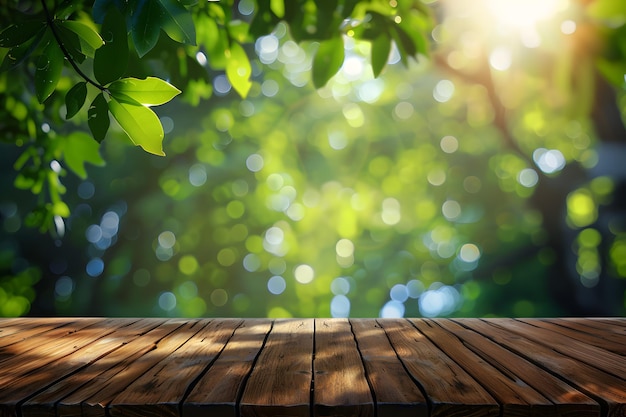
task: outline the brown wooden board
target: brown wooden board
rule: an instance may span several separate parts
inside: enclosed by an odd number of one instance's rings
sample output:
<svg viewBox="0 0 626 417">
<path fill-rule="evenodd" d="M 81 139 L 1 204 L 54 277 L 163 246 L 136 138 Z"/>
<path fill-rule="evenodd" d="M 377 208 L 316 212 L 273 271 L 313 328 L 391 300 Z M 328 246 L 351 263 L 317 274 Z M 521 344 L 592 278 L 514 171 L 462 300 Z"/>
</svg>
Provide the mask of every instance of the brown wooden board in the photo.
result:
<svg viewBox="0 0 626 417">
<path fill-rule="evenodd" d="M 562 318 L 558 321 L 565 323 L 574 323 L 578 326 L 583 327 L 587 327 L 594 334 L 620 342 L 626 335 L 626 326 L 620 325 L 621 321 L 614 321 L 616 320 L 607 321 L 596 319 L 584 319 Z M 626 320 L 622 321 L 626 322 Z"/>
<path fill-rule="evenodd" d="M 427 401 L 417 385 L 411 378 L 404 368 L 390 344 L 384 331 L 376 321 L 367 319 L 350 319 L 352 328 L 365 368 L 366 374 L 375 396 L 377 417 L 428 417 Z"/>
<path fill-rule="evenodd" d="M 264 319 L 247 319 L 236 330 L 224 349 L 215 362 L 199 380 L 185 400 L 182 408 L 184 416 L 195 417 L 207 416 L 222 417 L 237 417 L 238 401 L 243 392 L 244 385 L 252 369 L 254 362 L 265 343 L 265 339 L 271 328 L 272 321 Z"/>
<path fill-rule="evenodd" d="M 276 320 L 257 362 L 247 382 L 240 404 L 240 413 L 241 417 L 309 416 L 310 410 L 313 351 L 313 335 L 314 323 L 313 319 L 285 319 Z"/>
<path fill-rule="evenodd" d="M 499 319 L 498 324 L 529 339 L 533 340 L 566 355 L 573 357 L 594 367 L 602 370 L 619 378 L 624 379 L 626 384 L 626 361 L 621 356 L 600 348 L 593 346 L 541 327 L 537 324 L 533 325 L 518 320 L 510 319 Z"/>
<path fill-rule="evenodd" d="M 0 347 L 7 346 L 24 340 L 30 337 L 35 336 L 55 328 L 68 325 L 72 323 L 71 319 L 63 318 L 47 318 L 44 320 L 24 318 L 22 319 L 3 319 L 0 325 Z"/>
<path fill-rule="evenodd" d="M 147 352 L 153 348 L 151 340 L 159 331 L 155 331 L 148 336 L 144 336 L 156 328 L 166 320 L 144 319 L 137 322 L 133 326 L 114 333 L 110 338 L 113 343 L 119 343 L 118 347 L 114 349 L 88 366 L 81 369 L 62 379 L 28 400 L 21 405 L 21 412 L 23 417 L 35 416 L 40 417 L 53 417 L 57 415 L 56 404 L 80 388 L 95 381 L 128 357 L 135 358 Z"/>
<path fill-rule="evenodd" d="M 606 409 L 609 417 L 626 415 L 626 388 L 624 381 L 576 359 L 555 351 L 551 348 L 528 339 L 499 325 L 499 320 L 464 320 L 463 325 L 476 331 L 488 337 L 497 343 L 513 351 L 517 354 L 545 369 L 560 378 L 565 379 L 568 383 L 592 398 L 600 402 Z"/>
<path fill-rule="evenodd" d="M 314 409 L 313 407 L 314 416 L 335 416 L 340 415 L 374 417 L 374 404 L 359 352 L 356 345 L 350 324 L 347 319 L 335 319 L 331 320 L 317 319 L 315 323 L 315 358 L 313 364 L 314 378 L 313 397 Z"/>
<path fill-rule="evenodd" d="M 134 331 L 132 323 L 138 319 L 130 320 L 115 319 L 102 321 L 72 334 L 71 343 L 60 343 L 56 349 L 56 343 L 48 343 L 48 349 L 35 349 L 29 350 L 27 356 L 32 369 L 25 373 L 22 365 L 18 374 L 8 371 L 0 379 L 0 384 L 3 388 L 0 392 L 0 415 L 15 415 L 17 404 L 63 378 L 105 355 L 112 350 L 120 346 L 123 342 L 112 337 L 105 337 L 117 331 L 121 334 Z M 23 355 L 19 355 L 22 361 L 26 361 Z M 13 363 L 5 360 L 5 364 Z"/>
<path fill-rule="evenodd" d="M 431 405 L 431 416 L 444 416 L 449 417 L 462 416 L 466 417 L 483 416 L 499 416 L 499 406 L 495 399 L 455 362 L 429 341 L 427 337 L 416 329 L 407 320 L 385 319 L 377 320 L 387 334 L 395 351 L 407 370 L 420 385 L 428 397 Z"/>
<path fill-rule="evenodd" d="M 202 321 L 200 330 L 151 369 L 136 380 L 113 399 L 109 406 L 109 412 L 111 416 L 135 416 L 140 417 L 148 415 L 171 416 L 177 416 L 179 405 L 182 401 L 188 388 L 215 359 L 224 348 L 228 340 L 243 320 L 237 319 L 221 319 L 223 320 Z"/>
<path fill-rule="evenodd" d="M 57 404 L 57 411 L 59 416 L 106 416 L 106 408 L 117 395 L 127 389 L 129 385 L 163 360 L 183 344 L 202 327 L 198 320 L 180 320 L 170 320 L 154 330 L 158 333 L 149 332 L 142 338 L 150 348 L 146 353 L 138 357 L 131 353 L 132 360 L 123 360 L 88 384 L 83 386 Z"/>
<path fill-rule="evenodd" d="M 505 417 L 525 415 L 529 409 L 541 410 L 542 415 L 558 415 L 556 406 L 535 389 L 509 372 L 503 373 L 466 346 L 459 338 L 444 330 L 433 321 L 421 320 L 410 320 L 413 324 L 434 344 L 457 363 L 497 400 L 502 409 L 501 415 Z"/>
<path fill-rule="evenodd" d="M 0 364 L 9 369 L 14 373 L 18 373 L 22 365 L 32 366 L 31 361 L 25 361 L 20 358 L 21 355 L 39 356 L 44 357 L 49 353 L 52 354 L 51 350 L 59 350 L 63 344 L 71 344 L 76 333 L 82 329 L 95 325 L 104 319 L 81 319 L 60 326 L 43 324 L 42 320 L 36 322 L 42 324 L 41 329 L 36 329 L 34 333 L 30 333 L 30 328 L 26 329 L 26 333 L 28 337 L 24 338 L 17 333 L 7 336 L 0 341 Z M 19 347 L 14 344 L 19 342 Z M 51 342 L 54 342 L 54 346 L 51 346 Z M 12 362 L 4 362 L 8 360 L 12 360 Z"/>
<path fill-rule="evenodd" d="M 600 415 L 600 405 L 596 402 L 570 385 L 540 367 L 480 334 L 461 325 L 466 320 L 462 319 L 449 320 L 445 319 L 436 319 L 432 321 L 461 340 L 465 346 L 475 352 L 517 384 L 532 387 L 539 392 L 555 406 L 539 407 L 535 404 L 530 407 L 534 415 L 541 416 L 592 417 Z"/>
<path fill-rule="evenodd" d="M 623 338 L 616 334 L 598 334 L 599 332 L 594 333 L 593 329 L 589 327 L 580 325 L 576 322 L 554 319 L 531 320 L 525 319 L 520 319 L 521 321 L 559 333 L 569 338 L 589 344 L 622 355 L 626 355 L 626 345 Z"/>
</svg>

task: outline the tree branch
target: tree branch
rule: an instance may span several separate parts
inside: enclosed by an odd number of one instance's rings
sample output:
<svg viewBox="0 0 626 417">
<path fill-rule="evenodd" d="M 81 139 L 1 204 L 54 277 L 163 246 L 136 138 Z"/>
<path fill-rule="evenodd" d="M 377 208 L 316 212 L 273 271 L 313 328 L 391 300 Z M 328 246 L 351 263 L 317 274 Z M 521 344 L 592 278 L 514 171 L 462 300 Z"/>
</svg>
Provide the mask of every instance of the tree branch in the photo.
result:
<svg viewBox="0 0 626 417">
<path fill-rule="evenodd" d="M 102 91 L 107 91 L 106 87 L 105 87 L 93 80 L 84 73 L 78 66 L 71 56 L 68 51 L 65 47 L 57 31 L 53 20 L 48 8 L 45 0 L 41 0 L 41 1 L 48 25 L 49 26 L 54 37 L 63 54 L 77 74 L 81 77 L 87 82 Z"/>
</svg>

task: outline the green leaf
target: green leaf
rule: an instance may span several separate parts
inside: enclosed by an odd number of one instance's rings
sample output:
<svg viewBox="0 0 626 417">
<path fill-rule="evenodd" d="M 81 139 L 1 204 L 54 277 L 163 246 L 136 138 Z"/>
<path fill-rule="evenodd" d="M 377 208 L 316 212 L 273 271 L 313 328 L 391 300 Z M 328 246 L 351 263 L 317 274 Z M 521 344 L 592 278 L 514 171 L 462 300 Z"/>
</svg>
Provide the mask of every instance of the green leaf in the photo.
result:
<svg viewBox="0 0 626 417">
<path fill-rule="evenodd" d="M 88 124 L 94 138 L 97 142 L 101 142 L 104 140 L 110 124 L 109 113 L 109 108 L 103 93 L 100 93 L 92 102 L 88 111 Z"/>
<path fill-rule="evenodd" d="M 125 20 L 124 17 L 116 8 L 112 7 L 107 14 L 102 25 L 101 32 L 105 44 L 96 50 L 94 58 L 94 74 L 97 80 L 102 84 L 107 84 L 120 78 L 125 72 L 127 67 L 129 51 Z"/>
<path fill-rule="evenodd" d="M 372 42 L 371 57 L 371 63 L 374 76 L 378 77 L 382 71 L 388 61 L 391 48 L 391 41 L 387 34 L 383 33 Z"/>
<path fill-rule="evenodd" d="M 275 15 L 279 18 L 283 18 L 285 14 L 285 5 L 284 0 L 271 0 L 270 3 L 270 8 Z"/>
<path fill-rule="evenodd" d="M 10 26 L 0 32 L 0 47 L 11 48 L 23 44 L 44 30 L 46 26 L 46 22 L 40 21 L 27 21 L 25 22 L 20 22 Z"/>
<path fill-rule="evenodd" d="M 252 72 L 251 65 L 244 49 L 238 43 L 233 43 L 227 53 L 228 60 L 226 66 L 226 74 L 232 86 L 242 98 L 246 97 L 252 85 L 250 79 Z"/>
<path fill-rule="evenodd" d="M 35 75 L 35 88 L 37 99 L 42 104 L 54 91 L 61 76 L 64 60 L 64 56 L 57 43 L 51 40 L 44 48 L 42 53 L 37 60 Z"/>
<path fill-rule="evenodd" d="M 85 58 L 85 54 L 82 52 L 83 48 L 80 39 L 78 35 L 62 26 L 57 26 L 55 24 L 57 32 L 60 38 L 63 45 L 73 61 L 80 63 L 84 62 Z"/>
<path fill-rule="evenodd" d="M 139 57 L 143 57 L 147 53 L 155 46 L 159 38 L 161 25 L 160 24 L 162 9 L 158 2 L 153 0 L 140 0 L 132 16 L 131 23 L 131 33 L 134 45 Z"/>
<path fill-rule="evenodd" d="M 11 48 L 5 56 L 0 67 L 0 72 L 11 70 L 20 64 L 31 55 L 41 42 L 44 35 L 45 31 L 42 31 L 24 43 Z"/>
<path fill-rule="evenodd" d="M 94 139 L 84 132 L 74 132 L 64 138 L 63 149 L 63 154 L 65 162 L 69 168 L 81 178 L 83 179 L 87 178 L 87 173 L 85 167 L 85 163 L 90 163 L 97 166 L 102 166 L 106 163 L 99 154 L 99 144 Z"/>
<path fill-rule="evenodd" d="M 587 7 L 587 13 L 591 18 L 603 21 L 608 25 L 615 28 L 623 25 L 626 21 L 626 2 L 611 0 L 594 0 Z"/>
<path fill-rule="evenodd" d="M 67 109 L 66 119 L 69 119 L 76 115 L 83 105 L 86 99 L 87 91 L 86 82 L 80 82 L 73 86 L 67 93 L 65 97 L 66 111 Z"/>
<path fill-rule="evenodd" d="M 158 0 L 163 10 L 160 21 L 162 29 L 165 31 L 170 38 L 180 43 L 192 45 L 196 45 L 196 35 L 195 28 L 191 13 L 182 5 L 177 0 Z"/>
<path fill-rule="evenodd" d="M 142 57 L 154 48 L 159 38 L 161 28 L 172 39 L 181 43 L 195 45 L 196 41 L 196 37 L 195 26 L 190 12 L 176 0 L 138 0 L 133 14 L 131 20 L 131 32 L 134 44 L 139 56 Z"/>
<path fill-rule="evenodd" d="M 162 141 L 164 136 L 164 132 L 158 116 L 150 109 L 142 105 L 135 105 L 122 101 L 118 101 L 114 96 L 109 103 L 109 110 L 113 116 L 135 145 L 142 147 L 147 152 L 161 156 L 165 155 L 162 149 Z"/>
<path fill-rule="evenodd" d="M 59 25 L 73 32 L 80 37 L 80 39 L 90 46 L 93 50 L 100 48 L 104 43 L 104 42 L 100 35 L 87 25 L 83 23 L 75 21 L 64 20 L 58 22 Z"/>
<path fill-rule="evenodd" d="M 121 101 L 125 101 L 124 96 L 128 97 L 134 101 L 145 106 L 160 105 L 168 102 L 177 95 L 180 94 L 180 90 L 163 80 L 155 77 L 147 77 L 146 79 L 128 78 L 117 80 L 110 84 L 108 88 L 113 97 Z"/>
<path fill-rule="evenodd" d="M 391 25 L 391 34 L 398 49 L 401 58 L 401 62 L 406 66 L 408 65 L 408 58 L 415 57 L 417 53 L 418 48 L 411 37 L 398 25 Z"/>
<path fill-rule="evenodd" d="M 345 57 L 345 53 L 343 41 L 341 37 L 337 36 L 328 40 L 321 42 L 313 60 L 312 77 L 315 88 L 320 88 L 324 86 L 332 76 L 338 72 L 342 65 Z"/>
</svg>

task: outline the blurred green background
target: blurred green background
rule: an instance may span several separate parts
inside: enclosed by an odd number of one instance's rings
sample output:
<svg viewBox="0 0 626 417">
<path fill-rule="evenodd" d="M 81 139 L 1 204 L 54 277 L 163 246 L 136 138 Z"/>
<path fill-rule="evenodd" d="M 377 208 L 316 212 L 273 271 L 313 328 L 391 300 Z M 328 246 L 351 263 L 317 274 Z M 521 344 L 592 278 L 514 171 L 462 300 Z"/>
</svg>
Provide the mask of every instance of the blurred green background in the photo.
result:
<svg viewBox="0 0 626 417">
<path fill-rule="evenodd" d="M 581 2 L 547 1 L 509 2 L 508 7 L 463 1 L 427 2 L 438 20 L 430 32 L 433 54 L 402 67 L 394 47 L 383 75 L 374 79 L 368 57 L 370 44 L 345 37 L 346 57 L 340 72 L 318 91 L 311 84 L 311 62 L 316 43 L 294 43 L 285 24 L 248 45 L 253 67 L 253 87 L 245 100 L 237 96 L 223 72 L 210 70 L 203 52 L 196 53 L 197 65 L 207 73 L 206 81 L 189 82 L 182 99 L 154 109 L 165 126 L 164 157 L 152 156 L 131 145 L 118 128 L 99 147 L 106 167 L 87 166 L 88 180 L 67 172 L 62 179 L 71 216 L 56 221 L 56 232 L 47 235 L 24 225 L 37 196 L 13 186 L 18 174 L 12 168 L 22 149 L 2 144 L 0 182 L 0 315 L 246 317 L 555 316 L 623 315 L 626 311 L 626 247 L 625 140 L 621 109 L 625 109 L 623 58 L 611 48 L 624 52 L 623 20 L 616 23 L 590 19 Z M 242 17 L 254 13 L 254 2 L 235 3 Z"/>
</svg>

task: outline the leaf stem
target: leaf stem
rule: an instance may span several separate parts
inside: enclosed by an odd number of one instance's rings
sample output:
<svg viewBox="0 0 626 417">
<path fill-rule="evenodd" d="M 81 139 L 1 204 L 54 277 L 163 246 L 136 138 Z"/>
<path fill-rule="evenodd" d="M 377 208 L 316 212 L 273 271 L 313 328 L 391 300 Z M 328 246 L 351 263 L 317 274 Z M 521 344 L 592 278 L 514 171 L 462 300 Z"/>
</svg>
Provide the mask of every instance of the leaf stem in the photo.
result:
<svg viewBox="0 0 626 417">
<path fill-rule="evenodd" d="M 56 41 L 61 50 L 68 61 L 77 74 L 83 78 L 87 82 L 102 91 L 107 91 L 107 88 L 93 80 L 82 71 L 78 66 L 69 53 L 62 41 L 57 31 L 53 21 L 52 17 L 46 4 L 46 0 L 41 0 L 41 1 L 46 18 L 48 26 L 49 26 Z"/>
</svg>

